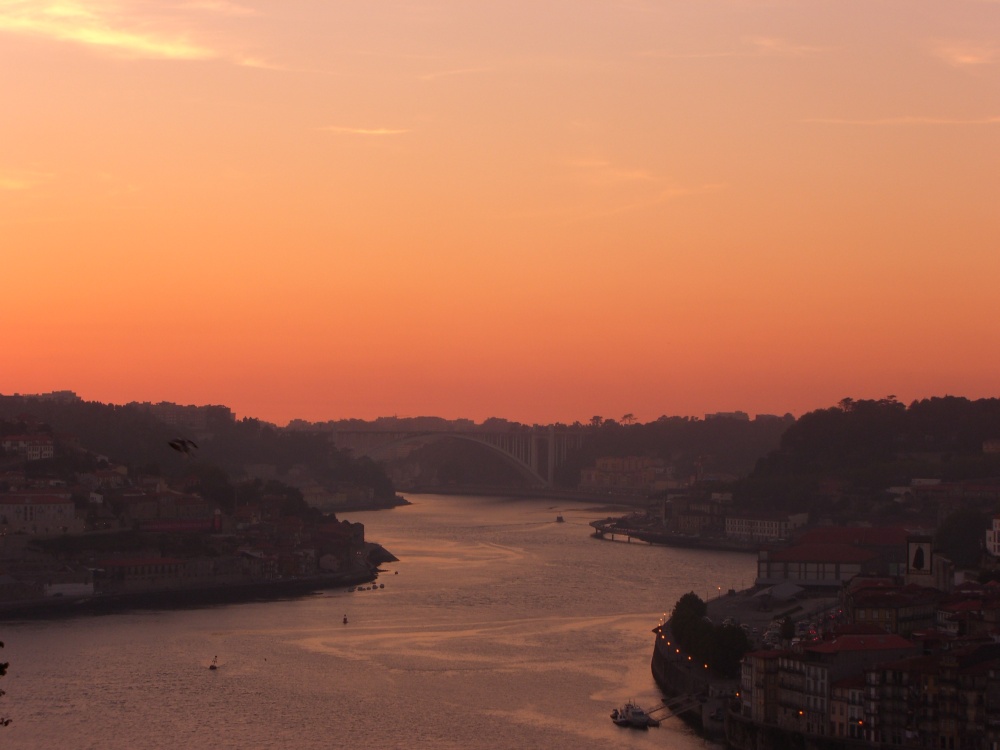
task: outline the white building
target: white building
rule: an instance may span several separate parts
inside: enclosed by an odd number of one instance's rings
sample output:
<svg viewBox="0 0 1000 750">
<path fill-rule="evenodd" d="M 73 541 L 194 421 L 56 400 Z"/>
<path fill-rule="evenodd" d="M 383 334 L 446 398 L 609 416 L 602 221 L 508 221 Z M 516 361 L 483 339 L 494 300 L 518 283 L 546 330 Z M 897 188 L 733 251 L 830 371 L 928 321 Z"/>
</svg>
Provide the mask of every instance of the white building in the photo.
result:
<svg viewBox="0 0 1000 750">
<path fill-rule="evenodd" d="M 989 554 L 994 557 L 1000 557 L 1000 514 L 992 518 L 992 527 L 986 531 L 986 549 Z"/>
<path fill-rule="evenodd" d="M 0 495 L 0 534 L 21 531 L 30 534 L 45 534 L 78 533 L 83 531 L 83 522 L 76 518 L 74 503 L 68 498 L 50 496 L 49 495 Z"/>
<path fill-rule="evenodd" d="M 807 513 L 790 515 L 774 514 L 739 514 L 726 516 L 725 533 L 727 538 L 750 541 L 771 542 L 788 538 L 791 532 L 804 526 L 809 518 Z"/>
<path fill-rule="evenodd" d="M 54 457 L 54 441 L 50 435 L 38 434 L 34 435 L 18 435 L 6 436 L 0 439 L 0 444 L 6 452 L 20 456 L 30 461 L 50 458 Z"/>
</svg>

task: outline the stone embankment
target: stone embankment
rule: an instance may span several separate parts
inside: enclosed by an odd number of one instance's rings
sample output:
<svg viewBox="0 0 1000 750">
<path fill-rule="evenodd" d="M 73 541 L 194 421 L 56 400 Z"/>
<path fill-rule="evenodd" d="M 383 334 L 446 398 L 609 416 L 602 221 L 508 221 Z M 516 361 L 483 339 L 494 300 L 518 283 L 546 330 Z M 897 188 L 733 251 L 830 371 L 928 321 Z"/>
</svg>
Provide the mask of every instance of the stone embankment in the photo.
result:
<svg viewBox="0 0 1000 750">
<path fill-rule="evenodd" d="M 100 613 L 138 609 L 165 609 L 208 606 L 254 601 L 268 601 L 302 596 L 323 590 L 354 586 L 374 580 L 377 576 L 379 565 L 398 561 L 394 555 L 379 544 L 366 542 L 366 563 L 350 571 L 266 580 L 227 581 L 219 582 L 204 581 L 194 586 L 162 588 L 135 589 L 124 592 L 106 592 L 83 596 L 50 596 L 42 598 L 0 602 L 0 620 L 56 618 L 81 614 Z"/>
</svg>

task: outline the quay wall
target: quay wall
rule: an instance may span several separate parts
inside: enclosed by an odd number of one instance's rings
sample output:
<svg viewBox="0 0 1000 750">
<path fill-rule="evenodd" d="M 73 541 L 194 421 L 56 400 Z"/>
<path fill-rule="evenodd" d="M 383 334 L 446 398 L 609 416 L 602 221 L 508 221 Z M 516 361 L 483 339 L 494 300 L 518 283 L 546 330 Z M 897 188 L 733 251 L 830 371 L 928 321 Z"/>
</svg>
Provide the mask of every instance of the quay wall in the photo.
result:
<svg viewBox="0 0 1000 750">
<path fill-rule="evenodd" d="M 659 688 L 669 700 L 685 697 L 701 697 L 698 708 L 681 713 L 677 716 L 709 739 L 722 739 L 724 735 L 723 705 L 719 681 L 711 679 L 703 670 L 695 669 L 686 656 L 676 654 L 673 648 L 665 645 L 673 640 L 668 624 L 661 627 L 661 634 L 666 638 L 656 637 L 651 664 L 652 675 Z"/>
</svg>

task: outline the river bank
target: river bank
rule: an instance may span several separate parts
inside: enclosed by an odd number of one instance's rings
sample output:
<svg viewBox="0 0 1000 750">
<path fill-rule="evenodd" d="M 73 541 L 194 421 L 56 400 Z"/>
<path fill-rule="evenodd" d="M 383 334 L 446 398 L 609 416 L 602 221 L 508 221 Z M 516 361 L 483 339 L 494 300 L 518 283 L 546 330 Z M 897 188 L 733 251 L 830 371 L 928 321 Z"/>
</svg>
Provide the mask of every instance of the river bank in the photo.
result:
<svg viewBox="0 0 1000 750">
<path fill-rule="evenodd" d="M 578 502 L 599 504 L 613 508 L 645 508 L 650 499 L 646 493 L 620 492 L 588 492 L 576 489 L 493 486 L 462 486 L 453 485 L 445 487 L 412 487 L 405 490 L 407 494 L 419 495 L 423 494 L 449 496 L 468 496 L 484 498 L 489 497 L 502 497 L 558 500 L 565 502 Z"/>
<path fill-rule="evenodd" d="M 261 602 L 306 596 L 322 590 L 344 588 L 370 582 L 377 578 L 379 565 L 396 561 L 397 557 L 380 545 L 370 542 L 364 566 L 351 571 L 257 581 L 216 583 L 185 587 L 162 588 L 75 596 L 56 596 L 0 603 L 0 621 L 38 619 L 49 619 L 88 614 L 99 614 L 146 609 L 181 609 L 247 602 Z"/>
</svg>

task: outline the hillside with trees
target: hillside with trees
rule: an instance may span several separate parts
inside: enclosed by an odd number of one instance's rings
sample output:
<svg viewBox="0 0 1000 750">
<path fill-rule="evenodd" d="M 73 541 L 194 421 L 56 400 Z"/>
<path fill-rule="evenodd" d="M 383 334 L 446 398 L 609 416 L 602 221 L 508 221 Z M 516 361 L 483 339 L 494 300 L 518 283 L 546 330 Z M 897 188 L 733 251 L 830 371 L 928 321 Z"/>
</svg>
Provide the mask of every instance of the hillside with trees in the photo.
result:
<svg viewBox="0 0 1000 750">
<path fill-rule="evenodd" d="M 387 501 L 396 495 L 392 484 L 380 466 L 366 458 L 356 458 L 334 446 L 328 433 L 287 430 L 250 418 L 236 420 L 210 416 L 205 427 L 196 434 L 182 434 L 186 428 L 168 425 L 141 404 L 116 405 L 82 401 L 60 401 L 18 396 L 0 396 L 0 418 L 8 435 L 36 429 L 56 436 L 57 453 L 54 458 L 30 462 L 31 471 L 60 474 L 92 469 L 101 455 L 127 466 L 131 472 L 178 477 L 196 473 L 207 487 L 210 496 L 225 476 L 240 480 L 253 477 L 253 467 L 267 467 L 272 479 L 284 481 L 294 469 L 324 487 L 353 486 L 371 488 L 374 498 Z M 198 448 L 189 455 L 170 448 L 169 442 L 180 437 L 194 440 Z M 72 450 L 74 443 L 86 447 L 87 451 Z"/>
<path fill-rule="evenodd" d="M 586 425 L 573 425 L 585 435 L 582 449 L 573 454 L 557 474 L 557 482 L 566 487 L 576 487 L 582 468 L 593 465 L 598 457 L 641 456 L 662 459 L 673 467 L 678 477 L 695 477 L 710 474 L 745 476 L 752 470 L 759 459 L 778 447 L 782 436 L 794 421 L 792 416 L 749 419 L 717 418 L 707 419 L 663 416 L 650 423 L 637 423 L 627 415 L 621 421 L 595 417 Z"/>
<path fill-rule="evenodd" d="M 972 400 L 949 396 L 914 401 L 908 407 L 891 396 L 878 400 L 843 399 L 837 406 L 804 414 L 782 435 L 779 447 L 758 462 L 752 474 L 738 486 L 737 495 L 745 505 L 793 510 L 802 509 L 803 504 L 829 503 L 830 495 L 835 495 L 842 501 L 871 506 L 888 487 L 909 485 L 913 479 L 938 480 L 942 482 L 1000 482 L 1000 452 L 985 449 L 1000 436 L 1000 399 Z"/>
</svg>

